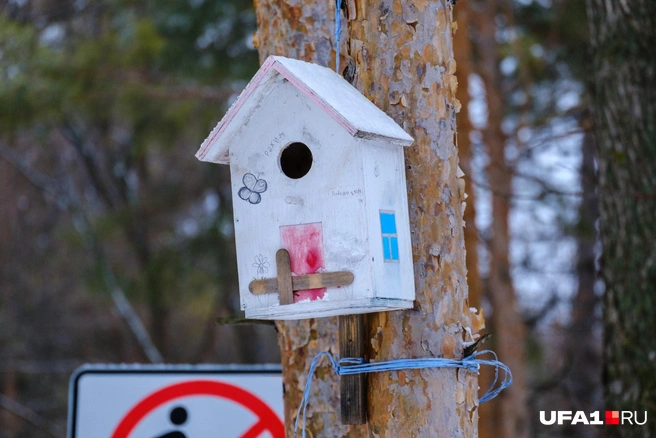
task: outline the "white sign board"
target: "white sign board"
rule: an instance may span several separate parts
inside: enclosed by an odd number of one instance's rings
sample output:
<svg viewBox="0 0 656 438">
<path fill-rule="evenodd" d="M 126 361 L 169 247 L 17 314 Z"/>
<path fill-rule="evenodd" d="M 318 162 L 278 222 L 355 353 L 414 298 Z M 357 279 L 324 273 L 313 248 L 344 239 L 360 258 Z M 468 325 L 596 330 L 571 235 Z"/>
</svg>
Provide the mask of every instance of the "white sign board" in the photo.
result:
<svg viewBox="0 0 656 438">
<path fill-rule="evenodd" d="M 69 438 L 203 438 L 207 437 L 236 438 L 284 438 L 282 377 L 279 366 L 200 366 L 86 365 L 77 370 L 71 378 L 69 401 Z"/>
</svg>

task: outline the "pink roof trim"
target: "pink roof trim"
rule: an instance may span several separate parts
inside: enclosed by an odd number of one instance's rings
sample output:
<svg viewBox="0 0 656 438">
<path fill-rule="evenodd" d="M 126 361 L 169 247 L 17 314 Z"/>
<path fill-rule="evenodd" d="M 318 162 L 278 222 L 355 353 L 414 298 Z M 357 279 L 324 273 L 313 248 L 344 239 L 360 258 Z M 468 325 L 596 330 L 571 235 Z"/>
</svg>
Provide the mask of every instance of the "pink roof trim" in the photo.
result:
<svg viewBox="0 0 656 438">
<path fill-rule="evenodd" d="M 246 88 L 240 95 L 235 103 L 230 108 L 225 116 L 215 128 L 207 139 L 204 141 L 196 155 L 198 159 L 202 160 L 205 156 L 211 144 L 217 139 L 218 139 L 250 96 L 258 87 L 266 76 L 271 68 L 277 63 L 279 64 L 274 57 L 269 57 L 258 71 Z"/>
<path fill-rule="evenodd" d="M 350 134 L 353 136 L 359 136 L 366 133 L 362 132 L 341 113 L 331 105 L 291 71 L 281 62 L 275 56 L 271 56 L 265 62 L 234 103 L 223 118 L 203 143 L 195 156 L 200 160 L 204 160 L 214 144 L 224 133 L 243 107 L 266 79 L 270 77 L 272 69 L 292 84 L 298 89 L 308 98 L 314 102 Z M 402 143 L 410 144 L 412 139 L 408 137 L 409 141 L 403 141 Z M 224 155 L 225 162 L 227 163 L 227 156 Z M 223 162 L 220 156 L 218 162 Z M 374 105 L 369 102 L 374 108 Z"/>
</svg>

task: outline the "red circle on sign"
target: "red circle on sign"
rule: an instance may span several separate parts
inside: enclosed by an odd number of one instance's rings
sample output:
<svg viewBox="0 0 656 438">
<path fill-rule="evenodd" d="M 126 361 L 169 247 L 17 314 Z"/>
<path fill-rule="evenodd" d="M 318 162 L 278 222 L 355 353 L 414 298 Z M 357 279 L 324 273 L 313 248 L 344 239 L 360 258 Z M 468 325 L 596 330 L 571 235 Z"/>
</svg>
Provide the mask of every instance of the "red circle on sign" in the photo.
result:
<svg viewBox="0 0 656 438">
<path fill-rule="evenodd" d="M 127 438 L 141 420 L 153 410 L 170 401 L 179 398 L 189 396 L 214 396 L 230 400 L 243 406 L 258 417 L 258 421 L 244 434 L 239 438 L 256 438 L 266 431 L 270 432 L 273 438 L 285 438 L 284 425 L 274 411 L 265 403 L 255 395 L 241 388 L 227 383 L 207 380 L 195 380 L 172 385 L 164 388 L 150 395 L 139 402 L 125 415 L 116 428 L 111 438 Z"/>
</svg>

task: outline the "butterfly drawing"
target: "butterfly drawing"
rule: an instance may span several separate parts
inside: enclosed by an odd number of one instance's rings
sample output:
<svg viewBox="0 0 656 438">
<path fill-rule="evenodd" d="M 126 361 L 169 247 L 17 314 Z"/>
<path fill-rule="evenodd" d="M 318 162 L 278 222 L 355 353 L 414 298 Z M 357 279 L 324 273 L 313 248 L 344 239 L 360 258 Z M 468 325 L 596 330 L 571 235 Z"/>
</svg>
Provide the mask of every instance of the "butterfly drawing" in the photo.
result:
<svg viewBox="0 0 656 438">
<path fill-rule="evenodd" d="M 242 181 L 244 185 L 238 192 L 238 196 L 242 199 L 251 203 L 252 204 L 257 204 L 261 202 L 261 194 L 267 190 L 267 182 L 263 179 L 259 179 L 251 173 L 247 173 L 243 176 Z"/>
</svg>

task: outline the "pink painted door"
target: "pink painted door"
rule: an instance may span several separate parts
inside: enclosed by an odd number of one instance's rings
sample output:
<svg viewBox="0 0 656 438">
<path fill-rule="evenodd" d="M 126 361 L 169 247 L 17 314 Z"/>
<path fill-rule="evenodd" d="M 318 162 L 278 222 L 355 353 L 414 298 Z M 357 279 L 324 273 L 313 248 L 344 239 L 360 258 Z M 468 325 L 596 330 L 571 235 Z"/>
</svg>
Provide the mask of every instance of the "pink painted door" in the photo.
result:
<svg viewBox="0 0 656 438">
<path fill-rule="evenodd" d="M 301 275 L 315 273 L 325 268 L 323 248 L 323 240 L 321 223 L 311 223 L 309 224 L 293 225 L 280 227 L 281 239 L 282 248 L 286 249 L 290 255 L 291 270 L 294 275 Z M 309 299 L 312 301 L 323 298 L 327 288 L 320 289 L 300 290 L 294 292 L 294 302 L 297 302 Z"/>
</svg>

